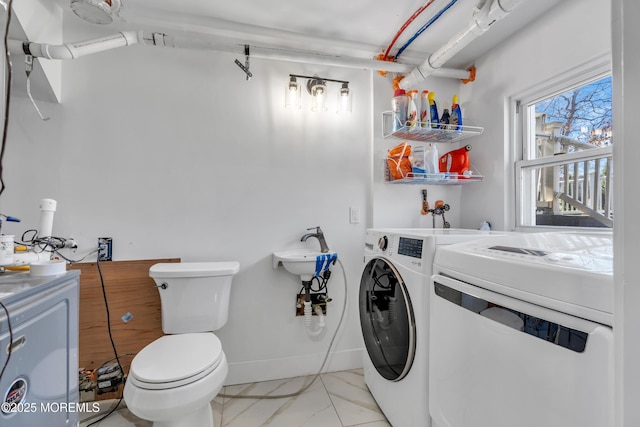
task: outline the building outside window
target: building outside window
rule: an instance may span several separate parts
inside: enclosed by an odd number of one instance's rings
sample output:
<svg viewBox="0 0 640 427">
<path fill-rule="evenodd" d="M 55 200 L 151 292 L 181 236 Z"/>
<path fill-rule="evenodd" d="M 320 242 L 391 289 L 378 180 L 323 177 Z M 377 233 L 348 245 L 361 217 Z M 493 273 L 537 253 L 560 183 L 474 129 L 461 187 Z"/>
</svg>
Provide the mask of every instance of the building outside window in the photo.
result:
<svg viewBox="0 0 640 427">
<path fill-rule="evenodd" d="M 522 151 L 521 159 L 516 162 L 516 181 L 517 223 L 518 228 L 540 226 L 563 227 L 586 227 L 613 228 L 613 172 L 612 149 L 613 140 L 612 127 L 612 91 L 611 76 L 600 73 L 587 80 L 582 76 L 567 80 L 544 92 L 518 100 L 515 104 L 521 139 Z"/>
</svg>

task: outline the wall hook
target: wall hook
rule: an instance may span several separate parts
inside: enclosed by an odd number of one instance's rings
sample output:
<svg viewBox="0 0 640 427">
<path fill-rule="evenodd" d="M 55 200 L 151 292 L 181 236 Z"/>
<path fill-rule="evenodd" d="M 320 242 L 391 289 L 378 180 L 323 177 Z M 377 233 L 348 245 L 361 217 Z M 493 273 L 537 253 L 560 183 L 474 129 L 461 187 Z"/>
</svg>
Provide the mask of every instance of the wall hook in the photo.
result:
<svg viewBox="0 0 640 427">
<path fill-rule="evenodd" d="M 249 45 L 244 45 L 245 51 L 245 62 L 244 66 L 238 59 L 235 60 L 235 64 L 237 65 L 245 72 L 247 81 L 252 77 L 252 73 L 250 71 L 250 49 Z"/>
</svg>

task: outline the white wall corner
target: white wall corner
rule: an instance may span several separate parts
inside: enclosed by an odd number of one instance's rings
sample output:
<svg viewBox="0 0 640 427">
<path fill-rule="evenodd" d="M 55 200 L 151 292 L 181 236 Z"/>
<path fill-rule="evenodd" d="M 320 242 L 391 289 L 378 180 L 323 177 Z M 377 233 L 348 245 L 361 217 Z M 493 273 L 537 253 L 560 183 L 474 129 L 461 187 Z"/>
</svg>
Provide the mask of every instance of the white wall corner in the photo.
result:
<svg viewBox="0 0 640 427">
<path fill-rule="evenodd" d="M 23 30 L 27 40 L 42 43 L 63 44 L 63 9 L 56 3 L 49 0 L 24 0 L 13 3 L 14 17 L 18 22 Z M 61 102 L 62 92 L 62 61 L 39 59 L 31 77 L 32 91 L 34 98 L 54 102 Z M 24 56 L 13 61 L 15 71 L 23 71 Z"/>
</svg>

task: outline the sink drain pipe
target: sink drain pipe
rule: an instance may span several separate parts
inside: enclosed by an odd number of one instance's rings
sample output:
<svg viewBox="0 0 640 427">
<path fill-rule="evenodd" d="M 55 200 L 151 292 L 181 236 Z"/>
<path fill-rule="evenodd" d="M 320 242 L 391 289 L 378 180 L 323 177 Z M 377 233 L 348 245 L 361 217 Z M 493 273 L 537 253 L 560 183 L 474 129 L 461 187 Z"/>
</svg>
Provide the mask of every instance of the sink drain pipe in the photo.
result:
<svg viewBox="0 0 640 427">
<path fill-rule="evenodd" d="M 302 281 L 305 291 L 305 300 L 303 304 L 304 323 L 309 335 L 314 336 L 320 335 L 323 331 L 326 325 L 324 315 L 321 307 L 317 305 L 314 310 L 311 300 L 311 287 L 312 281 Z M 314 311 L 318 319 L 318 324 L 315 330 L 313 326 L 313 315 Z"/>
</svg>

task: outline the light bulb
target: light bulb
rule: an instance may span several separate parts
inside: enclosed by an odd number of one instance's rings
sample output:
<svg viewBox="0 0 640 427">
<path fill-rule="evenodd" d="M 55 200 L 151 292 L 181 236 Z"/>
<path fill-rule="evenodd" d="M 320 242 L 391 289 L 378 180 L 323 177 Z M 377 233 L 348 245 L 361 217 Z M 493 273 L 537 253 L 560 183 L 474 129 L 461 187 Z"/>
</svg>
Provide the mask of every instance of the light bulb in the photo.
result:
<svg viewBox="0 0 640 427">
<path fill-rule="evenodd" d="M 300 109 L 301 107 L 301 93 L 300 84 L 296 81 L 296 77 L 291 76 L 286 88 L 285 95 L 285 107 L 289 108 Z"/>
<path fill-rule="evenodd" d="M 338 105 L 337 114 L 348 114 L 352 112 L 352 101 L 351 92 L 348 87 L 348 83 L 342 83 L 342 86 L 338 94 Z"/>
<path fill-rule="evenodd" d="M 325 82 L 318 79 L 313 82 L 313 86 L 311 88 L 312 102 L 312 106 L 311 110 L 315 112 L 323 112 L 327 110 L 326 103 L 326 89 Z"/>
</svg>

